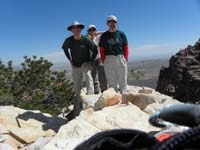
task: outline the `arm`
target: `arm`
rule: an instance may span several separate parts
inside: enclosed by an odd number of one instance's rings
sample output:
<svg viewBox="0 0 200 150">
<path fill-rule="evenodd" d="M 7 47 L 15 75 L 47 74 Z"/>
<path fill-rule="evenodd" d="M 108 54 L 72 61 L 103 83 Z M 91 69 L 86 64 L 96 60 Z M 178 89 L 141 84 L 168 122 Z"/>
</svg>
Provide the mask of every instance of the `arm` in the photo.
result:
<svg viewBox="0 0 200 150">
<path fill-rule="evenodd" d="M 106 48 L 100 47 L 100 54 L 102 63 L 104 63 L 105 57 L 105 49 Z"/>
<path fill-rule="evenodd" d="M 105 37 L 103 33 L 100 38 L 99 44 L 100 50 L 100 55 L 102 63 L 104 63 L 105 57 Z"/>
<path fill-rule="evenodd" d="M 97 47 L 93 41 L 89 39 L 88 38 L 88 42 L 89 50 L 93 51 L 92 52 L 91 61 L 94 61 L 96 57 L 98 52 Z"/>
<path fill-rule="evenodd" d="M 121 34 L 123 41 L 123 50 L 124 54 L 123 52 L 124 56 L 125 60 L 126 59 L 127 62 L 128 60 L 129 50 L 128 45 L 128 41 L 126 36 L 122 31 Z"/>
<path fill-rule="evenodd" d="M 96 34 L 96 36 L 103 34 L 105 31 L 97 31 Z"/>
<path fill-rule="evenodd" d="M 98 52 L 97 47 L 94 43 L 93 45 L 93 48 L 91 50 L 92 52 L 91 61 L 94 61 L 96 57 Z"/>
<path fill-rule="evenodd" d="M 69 61 L 71 61 L 71 57 L 69 53 L 68 49 L 64 49 L 64 52 Z"/>
<path fill-rule="evenodd" d="M 129 53 L 128 44 L 123 47 L 124 53 L 124 57 L 126 60 L 127 62 L 128 60 L 128 55 Z"/>
<path fill-rule="evenodd" d="M 69 41 L 70 40 L 66 39 L 63 44 L 62 46 L 62 50 L 63 49 L 65 54 L 69 61 L 71 61 L 71 57 L 68 50 L 69 46 Z"/>
</svg>

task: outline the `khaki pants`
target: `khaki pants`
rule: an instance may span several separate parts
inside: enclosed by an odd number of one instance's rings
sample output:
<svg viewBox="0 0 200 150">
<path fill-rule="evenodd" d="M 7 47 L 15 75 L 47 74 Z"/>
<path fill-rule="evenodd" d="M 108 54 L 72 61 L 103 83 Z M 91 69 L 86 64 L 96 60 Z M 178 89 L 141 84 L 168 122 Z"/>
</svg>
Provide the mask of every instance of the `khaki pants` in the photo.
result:
<svg viewBox="0 0 200 150">
<path fill-rule="evenodd" d="M 86 63 L 85 63 L 80 67 L 76 67 L 72 66 L 72 74 L 74 86 L 74 90 L 76 95 L 74 99 L 74 117 L 78 115 L 80 113 L 81 109 L 81 101 L 80 92 L 82 87 L 83 77 L 85 78 L 87 93 L 88 94 L 94 94 L 94 87 L 93 80 L 91 74 L 91 70 L 92 68 L 90 64 Z"/>
<path fill-rule="evenodd" d="M 113 87 L 117 92 L 118 90 L 118 83 L 120 87 L 120 93 L 126 93 L 127 91 L 127 63 L 123 55 L 114 56 L 112 55 L 106 55 L 106 57 L 104 63 L 104 67 L 105 73 L 109 87 Z"/>
<path fill-rule="evenodd" d="M 76 95 L 80 95 L 80 92 L 82 87 L 83 77 L 85 78 L 86 87 L 87 91 L 87 94 L 94 94 L 94 90 L 93 81 L 91 74 L 91 70 L 92 68 L 90 64 L 86 63 L 85 63 L 80 67 L 76 67 L 72 66 L 72 74 L 74 86 L 74 90 Z"/>
</svg>

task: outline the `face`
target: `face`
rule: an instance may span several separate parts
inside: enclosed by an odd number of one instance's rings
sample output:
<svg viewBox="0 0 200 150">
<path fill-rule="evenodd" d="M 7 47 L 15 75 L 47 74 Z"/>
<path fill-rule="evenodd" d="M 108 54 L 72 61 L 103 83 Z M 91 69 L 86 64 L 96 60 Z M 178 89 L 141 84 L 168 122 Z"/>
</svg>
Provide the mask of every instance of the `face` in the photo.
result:
<svg viewBox="0 0 200 150">
<path fill-rule="evenodd" d="M 109 28 L 110 31 L 115 31 L 117 28 L 117 22 L 116 22 L 112 20 L 107 23 L 107 24 Z"/>
<path fill-rule="evenodd" d="M 88 34 L 92 36 L 95 36 L 96 34 L 96 29 L 95 28 L 91 28 L 88 30 Z"/>
<path fill-rule="evenodd" d="M 71 31 L 74 35 L 80 34 L 81 31 L 81 27 L 79 26 L 72 26 Z"/>
</svg>

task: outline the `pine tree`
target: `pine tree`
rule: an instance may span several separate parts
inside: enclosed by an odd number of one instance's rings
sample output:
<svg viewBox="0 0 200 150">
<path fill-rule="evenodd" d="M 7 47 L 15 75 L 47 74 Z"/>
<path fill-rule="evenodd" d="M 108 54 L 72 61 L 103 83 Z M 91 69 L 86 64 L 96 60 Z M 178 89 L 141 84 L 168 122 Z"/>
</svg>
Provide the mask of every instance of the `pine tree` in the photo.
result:
<svg viewBox="0 0 200 150">
<path fill-rule="evenodd" d="M 41 56 L 38 60 L 37 56 L 33 56 L 32 58 L 24 57 L 24 62 L 21 63 L 21 69 L 15 71 L 12 66 L 12 61 L 8 62 L 6 67 L 0 60 L 0 105 L 14 105 L 21 108 L 28 109 L 36 109 L 56 115 L 60 113 L 63 108 L 68 106 L 71 102 L 73 98 L 74 94 L 72 91 L 72 83 L 66 79 L 65 75 L 66 71 L 55 72 L 51 71 L 52 63 L 42 57 Z"/>
</svg>

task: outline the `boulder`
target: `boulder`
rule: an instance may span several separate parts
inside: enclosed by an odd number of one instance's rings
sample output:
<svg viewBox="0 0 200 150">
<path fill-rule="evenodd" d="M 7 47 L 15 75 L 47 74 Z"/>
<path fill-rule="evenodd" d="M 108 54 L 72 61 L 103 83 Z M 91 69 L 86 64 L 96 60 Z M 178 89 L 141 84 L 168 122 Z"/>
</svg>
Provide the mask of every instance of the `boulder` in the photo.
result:
<svg viewBox="0 0 200 150">
<path fill-rule="evenodd" d="M 126 100 L 137 106 L 142 110 L 145 110 L 147 106 L 151 105 L 159 105 L 161 107 L 167 104 L 168 103 L 173 103 L 178 102 L 177 100 L 173 99 L 169 96 L 164 95 L 157 92 L 153 89 L 146 87 L 140 88 L 142 87 L 138 87 L 134 89 L 132 88 L 134 87 L 129 87 L 128 90 L 128 94 L 126 94 Z"/>
<path fill-rule="evenodd" d="M 53 149 L 58 150 L 70 150 L 72 149 L 81 142 L 90 137 L 96 133 L 104 130 L 122 128 L 137 129 L 145 132 L 159 130 L 158 128 L 155 128 L 151 126 L 148 122 L 149 115 L 142 111 L 136 106 L 131 104 L 127 105 L 119 104 L 118 105 L 110 106 L 111 107 L 106 107 L 99 111 L 95 111 L 91 108 L 88 109 L 81 112 L 81 114 L 73 120 L 71 121 L 67 124 L 61 127 L 58 133 L 54 138 L 54 139 L 47 144 L 41 149 L 46 150 L 48 150 Z"/>
<path fill-rule="evenodd" d="M 121 100 L 122 96 L 121 98 L 121 94 L 114 92 L 116 91 L 112 88 L 109 88 L 109 89 L 103 92 L 100 96 L 98 100 L 95 104 L 94 108 L 95 110 L 99 110 L 103 108 L 108 106 L 112 106 L 118 104 Z"/>
<path fill-rule="evenodd" d="M 178 102 L 177 100 L 173 99 L 172 98 L 172 97 L 161 94 L 153 89 L 148 87 L 128 86 L 128 91 L 127 93 L 122 95 L 118 93 L 117 94 L 113 88 L 111 88 L 105 91 L 101 94 L 95 95 L 96 94 L 91 95 L 87 95 L 82 92 L 83 108 L 84 109 L 89 108 L 89 107 L 94 109 L 95 110 L 99 110 L 105 107 L 109 106 L 116 105 L 122 102 L 122 98 L 124 102 L 122 103 L 126 104 L 129 102 L 137 106 L 142 110 L 146 110 L 145 109 L 147 106 L 155 103 L 161 107 L 167 104 L 168 103 L 173 103 Z"/>
<path fill-rule="evenodd" d="M 153 90 L 149 89 L 146 89 L 143 87 L 144 88 L 138 91 L 140 93 L 148 94 L 152 94 Z"/>
<path fill-rule="evenodd" d="M 22 146 L 33 142 L 37 140 L 38 138 L 43 137 L 49 137 L 55 135 L 61 126 L 67 122 L 67 120 L 62 118 L 56 117 L 52 117 L 51 115 L 42 113 L 39 111 L 33 111 L 25 110 L 11 106 L 1 106 L 0 109 L 0 129 L 1 135 L 5 137 L 7 139 L 3 142 L 10 145 L 15 149 L 18 147 L 22 147 Z"/>
<path fill-rule="evenodd" d="M 46 144 L 51 140 L 52 140 L 53 137 L 42 137 L 38 139 L 34 142 L 34 143 L 25 147 L 24 146 L 24 150 L 38 150 L 42 149 L 42 147 Z"/>
<path fill-rule="evenodd" d="M 178 101 L 173 99 L 168 99 L 164 101 L 162 102 L 164 103 L 153 103 L 148 105 L 144 110 L 144 112 L 148 113 L 150 115 L 155 113 L 161 109 L 169 105 L 174 104 L 178 104 L 182 103 Z"/>
<path fill-rule="evenodd" d="M 51 149 L 58 150 L 71 150 L 79 144 L 93 135 L 97 133 L 105 130 L 121 128 L 132 129 L 136 129 L 147 132 L 152 131 L 161 130 L 152 126 L 148 123 L 149 116 L 156 112 L 156 111 L 169 104 L 180 103 L 176 100 L 168 96 L 161 94 L 150 88 L 144 87 L 143 88 L 135 86 L 128 86 L 128 93 L 126 93 L 126 98 L 129 102 L 128 105 L 119 103 L 121 102 L 121 95 L 113 90 L 115 89 L 109 89 L 100 95 L 98 100 L 95 105 L 89 108 L 82 111 L 79 116 L 65 125 L 61 127 L 59 131 L 52 140 L 43 147 L 42 150 L 47 150 Z M 87 96 L 92 100 L 93 95 L 85 95 L 83 101 L 87 100 Z M 114 103 L 112 103 L 113 107 L 108 104 L 108 99 L 113 99 Z"/>
<path fill-rule="evenodd" d="M 4 144 L 0 143 L 0 150 L 14 150 L 10 145 L 6 144 Z"/>
<path fill-rule="evenodd" d="M 141 109 L 143 110 L 145 109 L 147 105 L 158 102 L 156 101 L 157 100 L 152 97 L 150 97 L 145 94 L 138 94 L 134 95 L 130 94 L 128 96 L 127 94 L 128 100 L 128 101 L 137 106 Z"/>
<path fill-rule="evenodd" d="M 94 94 L 90 95 L 81 95 L 82 101 L 83 102 L 82 105 L 83 109 L 92 108 L 94 108 L 95 104 L 99 99 L 100 95 L 98 94 Z"/>
</svg>

